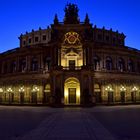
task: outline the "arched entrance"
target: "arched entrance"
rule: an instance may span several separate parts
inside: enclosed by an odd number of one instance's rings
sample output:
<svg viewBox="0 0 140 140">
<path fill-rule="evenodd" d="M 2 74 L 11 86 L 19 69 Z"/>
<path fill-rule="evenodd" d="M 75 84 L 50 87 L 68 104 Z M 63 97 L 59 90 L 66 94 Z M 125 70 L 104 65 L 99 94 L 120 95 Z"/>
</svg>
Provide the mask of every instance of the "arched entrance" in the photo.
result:
<svg viewBox="0 0 140 140">
<path fill-rule="evenodd" d="M 71 78 L 66 79 L 64 86 L 64 104 L 69 105 L 79 105 L 80 103 L 80 83 L 78 79 L 74 77 L 69 77 Z"/>
<path fill-rule="evenodd" d="M 44 103 L 49 103 L 50 102 L 51 92 L 51 88 L 50 84 L 46 84 L 45 86 L 44 93 Z"/>
<path fill-rule="evenodd" d="M 96 99 L 96 103 L 101 103 L 102 101 L 101 92 L 101 88 L 99 84 L 94 84 L 94 94 Z"/>
</svg>

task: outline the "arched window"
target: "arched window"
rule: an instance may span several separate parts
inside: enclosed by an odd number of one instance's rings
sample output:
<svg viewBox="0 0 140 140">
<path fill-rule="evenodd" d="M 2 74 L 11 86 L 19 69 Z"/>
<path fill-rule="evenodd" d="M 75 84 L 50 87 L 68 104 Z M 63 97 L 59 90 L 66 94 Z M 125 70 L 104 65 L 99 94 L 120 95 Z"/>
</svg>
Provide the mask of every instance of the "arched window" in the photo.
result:
<svg viewBox="0 0 140 140">
<path fill-rule="evenodd" d="M 106 57 L 106 70 L 112 70 L 113 66 L 112 60 L 111 57 Z"/>
<path fill-rule="evenodd" d="M 7 73 L 8 72 L 7 69 L 8 71 L 7 67 L 7 63 L 5 62 L 3 66 L 3 73 Z"/>
<path fill-rule="evenodd" d="M 134 70 L 134 64 L 132 60 L 129 60 L 128 63 L 128 70 L 129 72 L 133 72 Z"/>
<path fill-rule="evenodd" d="M 26 68 L 26 59 L 24 58 L 20 60 L 19 69 L 20 72 L 25 72 Z"/>
<path fill-rule="evenodd" d="M 123 59 L 121 58 L 119 58 L 118 63 L 118 70 L 121 71 L 125 71 L 125 63 Z"/>
<path fill-rule="evenodd" d="M 137 65 L 137 72 L 139 72 L 140 74 L 140 62 L 138 62 Z"/>
<path fill-rule="evenodd" d="M 94 94 L 96 99 L 96 103 L 101 103 L 102 99 L 101 94 L 101 88 L 99 84 L 94 84 Z"/>
<path fill-rule="evenodd" d="M 44 62 L 44 68 L 46 71 L 50 70 L 51 64 L 51 58 L 49 57 L 45 57 Z"/>
<path fill-rule="evenodd" d="M 11 73 L 16 72 L 16 61 L 13 61 L 10 66 L 10 71 Z"/>
<path fill-rule="evenodd" d="M 31 70 L 34 71 L 38 71 L 38 63 L 37 58 L 33 58 L 31 64 Z"/>
<path fill-rule="evenodd" d="M 50 84 L 47 84 L 45 87 L 46 92 L 49 93 L 51 92 L 51 88 Z"/>
<path fill-rule="evenodd" d="M 100 58 L 97 56 L 95 56 L 93 62 L 94 60 L 93 64 L 94 62 L 93 66 L 94 64 L 94 70 L 100 70 Z"/>
</svg>

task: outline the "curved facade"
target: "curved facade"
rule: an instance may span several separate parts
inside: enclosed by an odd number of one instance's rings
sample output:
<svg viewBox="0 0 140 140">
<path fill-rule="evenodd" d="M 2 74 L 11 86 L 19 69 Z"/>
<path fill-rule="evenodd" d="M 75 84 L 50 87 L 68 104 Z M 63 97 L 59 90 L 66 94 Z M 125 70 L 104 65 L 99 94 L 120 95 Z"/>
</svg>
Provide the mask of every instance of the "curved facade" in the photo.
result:
<svg viewBox="0 0 140 140">
<path fill-rule="evenodd" d="M 20 47 L 0 54 L 0 104 L 36 104 L 59 105 L 84 105 L 101 104 L 140 103 L 140 51 L 129 47 L 125 46 L 125 35 L 122 33 L 112 31 L 112 29 L 108 30 L 104 28 L 100 29 L 95 26 L 93 27 L 89 20 L 88 15 L 86 15 L 84 22 L 80 22 L 78 15 L 78 9 L 76 5 L 68 4 L 65 9 L 65 13 L 64 22 L 59 22 L 56 14 L 54 19 L 54 23 L 46 29 L 40 29 L 37 31 L 32 30 L 32 32 L 20 35 L 19 39 L 20 41 Z"/>
</svg>

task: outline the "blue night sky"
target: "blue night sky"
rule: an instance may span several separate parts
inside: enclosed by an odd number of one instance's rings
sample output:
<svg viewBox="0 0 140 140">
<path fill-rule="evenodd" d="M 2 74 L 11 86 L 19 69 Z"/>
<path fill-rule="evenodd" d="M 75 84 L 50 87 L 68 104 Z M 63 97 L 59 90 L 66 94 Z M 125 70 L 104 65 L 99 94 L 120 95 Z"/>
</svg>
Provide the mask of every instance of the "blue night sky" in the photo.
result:
<svg viewBox="0 0 140 140">
<path fill-rule="evenodd" d="M 104 26 L 108 29 L 112 28 L 114 31 L 119 30 L 117 31 L 122 32 L 127 36 L 126 41 L 126 46 L 135 48 L 140 49 L 140 38 L 139 40 L 140 34 L 140 0 L 0 0 L 0 52 L 3 52 L 7 50 L 19 47 L 19 42 L 18 37 L 22 33 L 24 34 L 27 30 L 29 33 L 32 29 L 36 30 L 40 27 L 43 29 L 49 25 L 53 23 L 55 13 L 59 14 L 58 15 L 59 21 L 63 21 L 64 13 L 64 8 L 68 1 L 69 2 L 77 4 L 79 8 L 79 14 L 81 21 L 83 21 L 86 13 L 88 13 L 90 18 L 91 24 L 96 25 L 101 28 Z"/>
</svg>

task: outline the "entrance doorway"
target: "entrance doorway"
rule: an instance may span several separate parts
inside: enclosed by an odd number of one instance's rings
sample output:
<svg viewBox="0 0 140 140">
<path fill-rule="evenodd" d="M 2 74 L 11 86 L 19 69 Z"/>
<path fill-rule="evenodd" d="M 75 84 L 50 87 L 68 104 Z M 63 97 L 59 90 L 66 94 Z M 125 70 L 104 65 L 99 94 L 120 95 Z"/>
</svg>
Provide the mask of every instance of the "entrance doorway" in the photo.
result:
<svg viewBox="0 0 140 140">
<path fill-rule="evenodd" d="M 9 102 L 12 103 L 14 102 L 14 93 L 9 93 Z"/>
<path fill-rule="evenodd" d="M 36 104 L 37 102 L 37 93 L 36 92 L 32 92 L 31 95 L 31 103 L 32 103 Z"/>
<path fill-rule="evenodd" d="M 80 83 L 78 79 L 73 77 L 68 78 L 65 82 L 64 89 L 64 104 L 69 105 L 76 105 L 80 104 Z"/>
<path fill-rule="evenodd" d="M 76 104 L 76 88 L 69 88 L 69 103 L 72 104 Z"/>
<path fill-rule="evenodd" d="M 108 103 L 113 103 L 113 92 L 108 92 Z"/>
<path fill-rule="evenodd" d="M 121 98 L 121 102 L 124 103 L 125 101 L 125 92 L 123 90 L 120 94 Z"/>
<path fill-rule="evenodd" d="M 132 102 L 136 102 L 136 92 L 131 92 L 131 100 Z"/>
<path fill-rule="evenodd" d="M 101 93 L 102 92 L 95 92 L 96 102 L 97 103 L 101 103 L 102 102 Z"/>
<path fill-rule="evenodd" d="M 71 69 L 75 69 L 75 60 L 69 60 L 69 68 Z"/>
<path fill-rule="evenodd" d="M 20 95 L 20 103 L 23 104 L 24 102 L 24 92 L 21 92 Z"/>
</svg>

